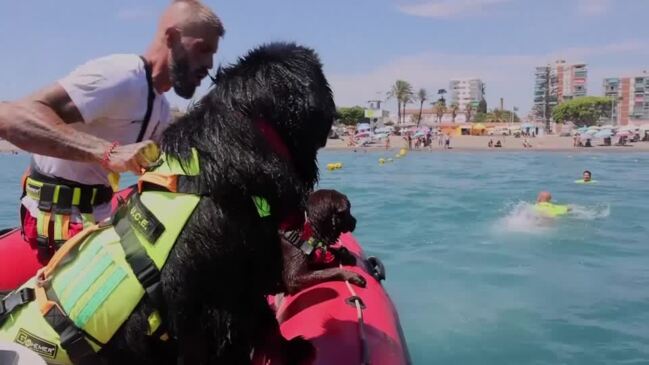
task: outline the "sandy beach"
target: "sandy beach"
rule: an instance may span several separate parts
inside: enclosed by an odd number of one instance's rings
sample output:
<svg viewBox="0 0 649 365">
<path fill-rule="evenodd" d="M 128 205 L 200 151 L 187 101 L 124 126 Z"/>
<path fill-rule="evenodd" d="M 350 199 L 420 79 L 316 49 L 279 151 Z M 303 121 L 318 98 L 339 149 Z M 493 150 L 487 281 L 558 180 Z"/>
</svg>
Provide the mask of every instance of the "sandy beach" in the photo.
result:
<svg viewBox="0 0 649 365">
<path fill-rule="evenodd" d="M 616 152 L 629 152 L 636 151 L 649 152 L 649 142 L 644 142 L 632 143 L 628 146 L 600 146 L 595 143 L 592 148 L 573 147 L 573 139 L 570 137 L 548 136 L 526 139 L 532 144 L 532 148 L 524 148 L 523 143 L 524 139 L 510 136 L 503 138 L 495 138 L 491 136 L 457 136 L 451 138 L 451 151 L 469 151 L 473 150 L 480 151 L 532 151 L 536 150 L 547 151 L 566 151 L 585 152 L 592 151 L 603 152 L 607 151 Z M 348 137 L 341 139 L 329 139 L 325 148 L 329 150 L 352 150 L 356 149 L 377 150 L 385 150 L 385 145 L 376 145 L 369 147 L 347 147 Z M 399 136 L 390 136 L 390 149 L 399 149 L 407 146 L 403 138 Z M 4 140 L 0 142 L 0 153 L 20 152 L 20 149 Z M 489 139 L 495 141 L 500 140 L 502 144 L 502 148 L 488 148 Z M 439 145 L 437 140 L 433 140 L 432 146 L 432 150 L 445 150 Z M 420 151 L 430 151 L 430 148 L 421 148 Z"/>
<path fill-rule="evenodd" d="M 484 151 L 532 151 L 536 150 L 547 151 L 576 151 L 580 152 L 595 151 L 599 152 L 612 151 L 618 152 L 645 151 L 649 152 L 649 142 L 644 142 L 632 143 L 627 146 L 599 146 L 598 141 L 594 143 L 592 147 L 587 148 L 583 147 L 573 147 L 573 137 L 546 136 L 533 138 L 527 138 L 527 140 L 533 147 L 524 149 L 523 144 L 524 138 L 516 138 L 512 136 L 501 137 L 487 136 L 456 136 L 451 138 L 450 146 L 452 151 L 465 151 L 469 150 Z M 348 136 L 341 139 L 329 139 L 325 149 L 336 150 L 351 150 L 356 149 L 381 150 L 385 150 L 385 144 L 375 145 L 368 147 L 348 147 Z M 407 147 L 406 141 L 400 136 L 390 136 L 390 149 L 396 149 Z M 491 139 L 495 144 L 499 139 L 502 144 L 502 148 L 489 148 L 488 144 Z M 438 144 L 438 140 L 434 139 L 432 145 L 432 150 L 445 150 Z M 421 151 L 427 151 L 431 150 L 430 148 L 420 148 Z M 414 147 L 414 141 L 413 140 L 413 150 L 417 151 Z"/>
</svg>

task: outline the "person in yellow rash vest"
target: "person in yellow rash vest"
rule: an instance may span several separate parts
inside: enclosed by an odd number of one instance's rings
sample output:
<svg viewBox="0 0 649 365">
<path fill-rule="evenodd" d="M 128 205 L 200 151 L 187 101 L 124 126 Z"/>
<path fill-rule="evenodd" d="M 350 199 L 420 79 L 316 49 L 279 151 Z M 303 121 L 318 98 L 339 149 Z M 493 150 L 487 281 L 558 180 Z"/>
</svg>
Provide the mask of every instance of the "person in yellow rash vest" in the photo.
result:
<svg viewBox="0 0 649 365">
<path fill-rule="evenodd" d="M 571 208 L 569 206 L 560 204 L 555 204 L 551 202 L 552 198 L 551 193 L 543 191 L 538 194 L 536 203 L 534 207 L 536 212 L 544 216 L 553 218 L 564 215 L 570 212 Z"/>
</svg>

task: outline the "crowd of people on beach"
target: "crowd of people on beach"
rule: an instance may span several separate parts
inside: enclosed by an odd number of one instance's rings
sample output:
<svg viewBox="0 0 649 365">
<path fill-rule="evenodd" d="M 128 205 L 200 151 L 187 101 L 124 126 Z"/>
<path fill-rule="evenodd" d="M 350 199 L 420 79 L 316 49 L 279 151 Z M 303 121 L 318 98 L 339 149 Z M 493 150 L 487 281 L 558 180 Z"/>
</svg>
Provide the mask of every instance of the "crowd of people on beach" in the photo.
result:
<svg viewBox="0 0 649 365">
<path fill-rule="evenodd" d="M 434 134 L 429 131 L 425 135 L 421 135 L 414 137 L 410 134 L 406 134 L 403 138 L 405 145 L 408 150 L 412 150 L 414 148 L 415 150 L 424 149 L 433 149 L 433 142 L 437 141 L 438 146 L 444 149 L 450 149 L 451 135 L 443 133 Z M 414 147 L 413 145 L 413 139 L 414 140 Z"/>
</svg>

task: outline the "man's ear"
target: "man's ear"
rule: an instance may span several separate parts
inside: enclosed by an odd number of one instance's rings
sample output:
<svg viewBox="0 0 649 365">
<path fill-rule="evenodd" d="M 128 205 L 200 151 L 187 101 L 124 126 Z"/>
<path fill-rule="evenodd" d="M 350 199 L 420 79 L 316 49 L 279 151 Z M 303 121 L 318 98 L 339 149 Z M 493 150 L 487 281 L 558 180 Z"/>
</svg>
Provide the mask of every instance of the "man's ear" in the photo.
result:
<svg viewBox="0 0 649 365">
<path fill-rule="evenodd" d="M 174 45 L 175 44 L 180 41 L 181 34 L 179 29 L 175 27 L 170 27 L 165 30 L 165 35 L 164 37 L 167 48 L 171 49 Z"/>
</svg>

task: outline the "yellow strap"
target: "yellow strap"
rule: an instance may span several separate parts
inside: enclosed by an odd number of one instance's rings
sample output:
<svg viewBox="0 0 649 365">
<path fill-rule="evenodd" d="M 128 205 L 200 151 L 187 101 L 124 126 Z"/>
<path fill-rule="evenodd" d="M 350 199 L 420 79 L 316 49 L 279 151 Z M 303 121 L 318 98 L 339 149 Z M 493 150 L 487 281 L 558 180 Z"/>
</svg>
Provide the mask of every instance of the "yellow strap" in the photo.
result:
<svg viewBox="0 0 649 365">
<path fill-rule="evenodd" d="M 63 215 L 59 214 L 54 214 L 54 225 L 53 229 L 54 235 L 54 239 L 55 241 L 59 241 L 63 240 L 63 231 L 62 233 L 63 227 Z"/>
<path fill-rule="evenodd" d="M 37 233 L 39 236 L 48 237 L 49 235 L 49 226 L 51 218 L 51 214 L 52 213 L 48 212 L 39 211 L 39 213 L 37 219 Z"/>
<path fill-rule="evenodd" d="M 78 206 L 80 202 L 81 193 L 81 189 L 79 188 L 74 188 L 73 190 L 72 205 L 74 206 Z"/>
<path fill-rule="evenodd" d="M 61 185 L 55 185 L 54 193 L 53 195 L 53 199 L 52 201 L 55 205 L 58 201 L 58 199 Z"/>
</svg>

